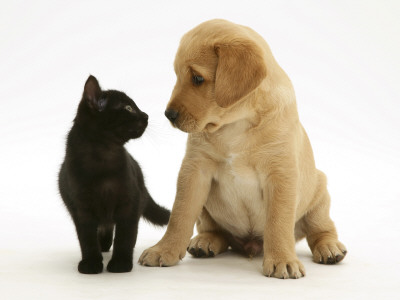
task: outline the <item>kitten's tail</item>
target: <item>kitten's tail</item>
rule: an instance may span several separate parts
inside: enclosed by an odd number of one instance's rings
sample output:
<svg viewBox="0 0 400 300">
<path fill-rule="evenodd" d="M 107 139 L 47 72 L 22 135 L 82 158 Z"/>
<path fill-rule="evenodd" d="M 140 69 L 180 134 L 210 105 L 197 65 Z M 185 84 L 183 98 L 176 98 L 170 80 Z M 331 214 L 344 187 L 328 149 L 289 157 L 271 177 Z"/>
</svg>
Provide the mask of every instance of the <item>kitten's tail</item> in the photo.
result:
<svg viewBox="0 0 400 300">
<path fill-rule="evenodd" d="M 143 217 L 147 220 L 156 225 L 162 226 L 168 224 L 168 223 L 170 216 L 170 211 L 154 202 L 154 201 L 151 196 L 147 192 L 147 197 L 146 206 L 143 213 Z"/>
</svg>

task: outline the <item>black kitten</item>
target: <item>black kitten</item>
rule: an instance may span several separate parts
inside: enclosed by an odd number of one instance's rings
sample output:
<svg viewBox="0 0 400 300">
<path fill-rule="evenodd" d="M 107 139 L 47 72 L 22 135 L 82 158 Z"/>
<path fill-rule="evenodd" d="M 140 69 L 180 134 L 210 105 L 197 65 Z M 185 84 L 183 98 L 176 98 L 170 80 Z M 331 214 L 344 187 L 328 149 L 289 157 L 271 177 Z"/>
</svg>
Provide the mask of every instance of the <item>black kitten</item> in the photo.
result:
<svg viewBox="0 0 400 300">
<path fill-rule="evenodd" d="M 114 227 L 115 231 L 114 245 L 112 258 L 107 266 L 107 270 L 111 272 L 128 272 L 132 270 L 133 249 L 136 242 L 139 220 L 142 215 L 151 222 L 157 225 L 164 225 L 168 223 L 170 212 L 154 202 L 146 188 L 141 170 L 137 162 L 128 154 L 123 145 L 130 140 L 141 136 L 148 124 L 148 116 L 138 108 L 134 102 L 126 94 L 114 90 L 102 91 L 96 78 L 91 75 L 86 82 L 82 99 L 79 105 L 74 124 L 68 136 L 66 148 L 66 155 L 59 174 L 59 187 L 62 198 L 70 213 L 75 224 L 82 254 L 82 259 L 78 266 L 79 273 L 94 274 L 102 272 L 103 267 L 101 251 L 105 252 L 109 250 L 112 244 Z"/>
</svg>

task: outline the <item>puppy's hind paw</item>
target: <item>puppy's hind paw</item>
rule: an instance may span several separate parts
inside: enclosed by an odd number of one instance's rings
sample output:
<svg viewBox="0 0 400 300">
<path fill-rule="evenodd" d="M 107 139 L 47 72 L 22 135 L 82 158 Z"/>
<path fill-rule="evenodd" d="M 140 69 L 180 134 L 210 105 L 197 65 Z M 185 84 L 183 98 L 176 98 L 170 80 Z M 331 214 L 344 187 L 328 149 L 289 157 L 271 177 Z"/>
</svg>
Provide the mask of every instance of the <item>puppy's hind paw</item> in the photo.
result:
<svg viewBox="0 0 400 300">
<path fill-rule="evenodd" d="M 216 255 L 227 250 L 228 248 L 228 243 L 225 237 L 220 234 L 212 232 L 203 232 L 198 235 L 190 241 L 187 251 L 195 257 L 198 258 L 214 257 Z"/>
<path fill-rule="evenodd" d="M 338 263 L 343 260 L 347 253 L 347 251 L 344 245 L 338 241 L 332 241 L 324 242 L 322 241 L 315 246 L 313 250 L 313 258 L 314 262 L 322 264 L 334 264 Z"/>
</svg>

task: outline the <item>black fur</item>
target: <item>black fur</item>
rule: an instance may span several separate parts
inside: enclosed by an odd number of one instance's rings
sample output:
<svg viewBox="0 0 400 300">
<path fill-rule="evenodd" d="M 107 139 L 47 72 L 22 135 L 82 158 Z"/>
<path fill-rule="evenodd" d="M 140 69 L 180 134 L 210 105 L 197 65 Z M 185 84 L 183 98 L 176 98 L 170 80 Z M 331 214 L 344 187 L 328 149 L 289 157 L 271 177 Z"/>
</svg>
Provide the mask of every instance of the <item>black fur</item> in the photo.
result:
<svg viewBox="0 0 400 300">
<path fill-rule="evenodd" d="M 139 220 L 142 215 L 151 222 L 157 225 L 164 225 L 168 223 L 170 212 L 154 202 L 146 188 L 140 166 L 128 153 L 124 148 L 124 144 L 131 139 L 140 137 L 143 133 L 147 126 L 148 118 L 125 93 L 112 90 L 102 91 L 95 77 L 90 76 L 86 82 L 82 99 L 73 125 L 68 135 L 66 149 L 66 155 L 59 174 L 59 189 L 63 200 L 75 224 L 82 254 L 82 259 L 78 266 L 79 273 L 94 274 L 102 272 L 103 267 L 101 251 L 108 251 L 112 244 L 115 224 L 115 233 L 113 255 L 106 269 L 111 272 L 128 272 L 132 270 L 133 249 L 136 242 Z"/>
</svg>

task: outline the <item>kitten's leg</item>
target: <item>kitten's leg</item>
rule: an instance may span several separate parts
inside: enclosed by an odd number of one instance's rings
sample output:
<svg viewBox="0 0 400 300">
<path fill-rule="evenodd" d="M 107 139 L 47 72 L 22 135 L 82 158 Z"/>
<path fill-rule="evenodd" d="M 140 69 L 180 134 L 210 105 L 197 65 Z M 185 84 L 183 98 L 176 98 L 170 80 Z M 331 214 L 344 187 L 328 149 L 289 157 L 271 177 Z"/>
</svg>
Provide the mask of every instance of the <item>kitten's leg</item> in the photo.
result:
<svg viewBox="0 0 400 300">
<path fill-rule="evenodd" d="M 109 251 L 112 244 L 113 239 L 113 235 L 114 225 L 112 224 L 108 225 L 105 225 L 99 226 L 98 231 L 98 238 L 102 252 L 107 252 Z"/>
<path fill-rule="evenodd" d="M 133 265 L 132 261 L 133 259 L 133 249 L 135 245 L 138 231 L 138 224 L 139 218 L 135 218 L 134 220 L 130 220 L 124 219 L 116 222 L 114 245 L 112 258 L 107 266 L 107 270 L 114 273 L 131 272 Z"/>
<path fill-rule="evenodd" d="M 75 223 L 82 254 L 82 259 L 79 264 L 78 267 L 79 272 L 85 274 L 97 274 L 102 272 L 103 268 L 102 257 L 97 237 L 97 223 L 93 220 L 89 220 L 75 220 Z"/>
</svg>

